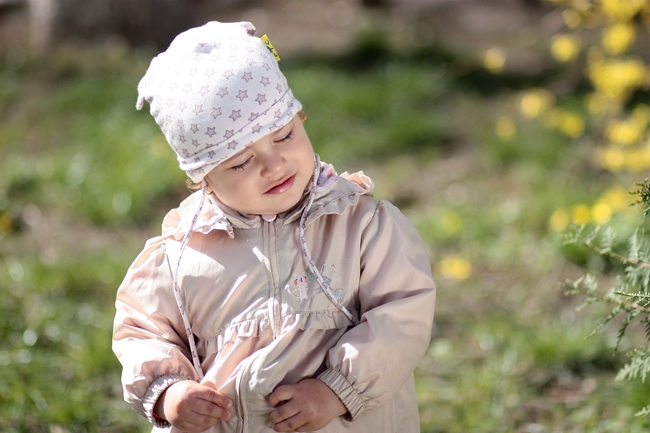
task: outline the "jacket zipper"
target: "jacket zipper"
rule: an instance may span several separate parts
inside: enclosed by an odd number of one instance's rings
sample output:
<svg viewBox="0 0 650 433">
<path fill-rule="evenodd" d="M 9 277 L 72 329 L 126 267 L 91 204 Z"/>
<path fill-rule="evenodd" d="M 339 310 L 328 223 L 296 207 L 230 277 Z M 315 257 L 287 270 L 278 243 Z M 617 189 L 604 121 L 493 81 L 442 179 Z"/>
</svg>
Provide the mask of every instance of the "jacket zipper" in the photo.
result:
<svg viewBox="0 0 650 433">
<path fill-rule="evenodd" d="M 241 418 L 241 422 L 239 430 L 240 433 L 244 433 L 248 431 L 248 417 L 246 401 L 247 389 L 245 385 L 249 380 L 250 370 L 252 364 L 259 352 L 255 352 L 250 355 L 242 369 L 242 374 L 240 374 L 238 378 L 239 382 L 237 386 L 238 390 L 238 404 L 239 414 Z"/>
<path fill-rule="evenodd" d="M 270 290 L 268 304 L 268 308 L 269 320 L 274 340 L 278 337 L 280 321 L 280 315 L 279 283 L 277 266 L 276 233 L 277 232 L 276 225 L 277 219 L 271 222 L 264 221 L 264 252 L 268 259 L 269 268 L 268 274 Z"/>
</svg>

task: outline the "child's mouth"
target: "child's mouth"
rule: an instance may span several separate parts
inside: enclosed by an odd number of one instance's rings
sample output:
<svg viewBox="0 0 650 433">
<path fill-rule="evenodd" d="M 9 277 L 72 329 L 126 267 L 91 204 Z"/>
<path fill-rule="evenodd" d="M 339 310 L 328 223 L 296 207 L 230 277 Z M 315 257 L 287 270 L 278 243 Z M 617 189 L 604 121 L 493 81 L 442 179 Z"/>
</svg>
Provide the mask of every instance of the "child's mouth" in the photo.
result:
<svg viewBox="0 0 650 433">
<path fill-rule="evenodd" d="M 266 191 L 266 194 L 280 194 L 285 192 L 289 190 L 292 186 L 294 182 L 295 178 L 295 174 L 294 174 L 281 183 L 273 187 Z"/>
</svg>

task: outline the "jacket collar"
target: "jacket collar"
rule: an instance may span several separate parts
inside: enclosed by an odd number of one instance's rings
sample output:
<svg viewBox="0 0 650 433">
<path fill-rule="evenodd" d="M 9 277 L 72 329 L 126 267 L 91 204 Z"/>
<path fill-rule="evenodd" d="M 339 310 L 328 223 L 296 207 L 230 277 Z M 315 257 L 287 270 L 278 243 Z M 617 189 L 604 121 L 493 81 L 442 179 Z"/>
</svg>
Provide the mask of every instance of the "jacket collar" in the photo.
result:
<svg viewBox="0 0 650 433">
<path fill-rule="evenodd" d="M 361 171 L 351 175 L 346 172 L 338 175 L 331 164 L 321 163 L 317 167 L 314 174 L 318 176 L 314 201 L 307 217 L 307 225 L 323 215 L 332 214 L 341 214 L 349 206 L 356 204 L 362 195 L 372 195 L 374 187 L 373 181 Z M 213 194 L 209 194 L 206 198 L 194 226 L 193 231 L 206 234 L 213 230 L 222 230 L 227 232 L 230 237 L 234 238 L 234 228 L 241 229 L 253 229 L 260 228 L 264 221 L 260 215 L 243 214 L 230 208 L 218 200 Z M 197 211 L 200 202 L 202 191 L 192 194 L 183 201 L 178 208 L 172 210 L 164 217 L 161 236 L 181 240 L 186 234 Z M 299 219 L 308 201 L 309 191 L 305 191 L 301 200 L 295 207 L 277 217 L 283 225 L 288 224 Z"/>
</svg>

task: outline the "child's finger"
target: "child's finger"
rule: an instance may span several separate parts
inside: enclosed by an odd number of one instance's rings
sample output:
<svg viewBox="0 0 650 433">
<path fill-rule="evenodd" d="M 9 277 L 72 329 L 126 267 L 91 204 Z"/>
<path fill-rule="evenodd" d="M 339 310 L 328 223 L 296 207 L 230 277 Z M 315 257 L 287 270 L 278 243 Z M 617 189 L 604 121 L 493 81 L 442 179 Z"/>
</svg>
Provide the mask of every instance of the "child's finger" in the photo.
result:
<svg viewBox="0 0 650 433">
<path fill-rule="evenodd" d="M 307 426 L 308 422 L 299 412 L 296 415 L 277 423 L 272 423 L 272 427 L 274 431 L 279 432 L 308 431 L 306 430 L 302 430 L 303 427 Z"/>
<path fill-rule="evenodd" d="M 301 406 L 294 401 L 289 401 L 287 402 L 278 404 L 275 409 L 269 416 L 269 420 L 274 424 L 277 424 L 299 415 L 301 411 Z"/>
<path fill-rule="evenodd" d="M 220 392 L 215 389 L 213 385 L 209 386 L 204 385 L 199 396 L 198 394 L 197 397 L 201 398 L 207 401 L 215 404 L 225 409 L 231 408 L 233 404 L 231 400 L 227 396 Z"/>
<path fill-rule="evenodd" d="M 192 410 L 194 417 L 201 421 L 202 425 L 210 426 L 215 424 L 221 420 L 229 420 L 231 415 L 229 411 L 213 403 L 203 400 L 199 400 L 194 406 Z"/>
<path fill-rule="evenodd" d="M 293 387 L 290 385 L 285 385 L 277 387 L 270 395 L 268 399 L 269 403 L 272 407 L 276 407 L 279 403 L 284 402 L 290 400 L 293 396 Z"/>
</svg>

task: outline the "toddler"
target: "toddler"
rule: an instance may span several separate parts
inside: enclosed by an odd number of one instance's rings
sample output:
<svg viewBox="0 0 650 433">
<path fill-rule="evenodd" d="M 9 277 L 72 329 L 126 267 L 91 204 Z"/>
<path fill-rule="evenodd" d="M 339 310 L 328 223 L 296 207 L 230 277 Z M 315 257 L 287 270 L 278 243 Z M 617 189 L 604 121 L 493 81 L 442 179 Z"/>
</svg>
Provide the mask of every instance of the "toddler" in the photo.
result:
<svg viewBox="0 0 650 433">
<path fill-rule="evenodd" d="M 113 349 L 123 366 L 122 380 L 126 402 L 155 425 L 154 431 L 189 432 L 234 432 L 303 431 L 379 433 L 384 432 L 420 432 L 413 372 L 429 344 L 435 300 L 435 289 L 425 248 L 414 227 L 392 204 L 372 199 L 373 182 L 362 173 L 337 175 L 333 167 L 320 162 L 302 125 L 305 117 L 278 67 L 275 53 L 267 39 L 255 37 L 253 24 L 212 22 L 180 34 L 166 51 L 155 57 L 138 87 L 138 110 L 145 100 L 178 158 L 180 166 L 200 188 L 164 217 L 161 236 L 150 239 L 127 272 L 117 294 Z"/>
</svg>

